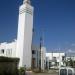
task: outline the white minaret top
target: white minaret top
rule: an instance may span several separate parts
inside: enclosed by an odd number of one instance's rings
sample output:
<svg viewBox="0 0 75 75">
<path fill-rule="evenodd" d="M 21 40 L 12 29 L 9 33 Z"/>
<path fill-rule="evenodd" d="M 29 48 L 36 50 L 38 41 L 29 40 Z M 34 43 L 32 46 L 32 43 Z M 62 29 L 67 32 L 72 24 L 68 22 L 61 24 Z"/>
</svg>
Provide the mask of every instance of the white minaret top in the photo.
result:
<svg viewBox="0 0 75 75">
<path fill-rule="evenodd" d="M 30 4 L 31 3 L 30 0 L 23 0 L 23 4 L 27 3 Z"/>
</svg>

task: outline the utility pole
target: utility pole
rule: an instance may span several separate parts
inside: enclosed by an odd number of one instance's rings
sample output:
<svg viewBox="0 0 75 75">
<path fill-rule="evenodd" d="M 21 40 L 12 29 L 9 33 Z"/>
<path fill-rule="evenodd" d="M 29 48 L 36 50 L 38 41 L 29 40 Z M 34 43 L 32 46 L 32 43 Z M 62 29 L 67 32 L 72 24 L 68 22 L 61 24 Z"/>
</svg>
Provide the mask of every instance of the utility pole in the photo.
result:
<svg viewBox="0 0 75 75">
<path fill-rule="evenodd" d="M 40 53 L 39 64 L 39 71 L 41 71 L 41 51 L 42 41 L 42 37 L 40 37 L 40 48 L 39 55 Z"/>
<path fill-rule="evenodd" d="M 42 65 L 41 59 L 42 61 L 41 56 L 41 47 L 44 46 L 44 30 L 42 28 L 42 33 L 40 37 L 40 48 L 39 55 L 40 53 L 39 57 L 40 55 L 39 62 L 39 69 L 41 72 L 42 67 L 41 69 Z"/>
</svg>

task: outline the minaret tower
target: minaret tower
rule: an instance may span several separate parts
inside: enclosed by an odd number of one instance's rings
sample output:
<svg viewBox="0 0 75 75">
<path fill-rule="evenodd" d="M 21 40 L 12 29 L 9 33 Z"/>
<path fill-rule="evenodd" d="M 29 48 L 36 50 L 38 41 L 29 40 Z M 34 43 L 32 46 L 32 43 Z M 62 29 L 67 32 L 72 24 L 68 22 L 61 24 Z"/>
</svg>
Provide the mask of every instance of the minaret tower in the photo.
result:
<svg viewBox="0 0 75 75">
<path fill-rule="evenodd" d="M 33 27 L 33 13 L 34 9 L 31 5 L 31 4 L 30 0 L 23 0 L 23 4 L 20 6 L 19 11 L 19 15 L 18 28 L 17 41 L 16 55 L 16 57 L 20 58 L 20 60 L 19 67 L 23 67 L 26 66 L 26 68 L 31 68 L 31 63 L 32 59 L 31 61 L 32 57 L 32 53 L 31 48 L 32 41 Z"/>
</svg>

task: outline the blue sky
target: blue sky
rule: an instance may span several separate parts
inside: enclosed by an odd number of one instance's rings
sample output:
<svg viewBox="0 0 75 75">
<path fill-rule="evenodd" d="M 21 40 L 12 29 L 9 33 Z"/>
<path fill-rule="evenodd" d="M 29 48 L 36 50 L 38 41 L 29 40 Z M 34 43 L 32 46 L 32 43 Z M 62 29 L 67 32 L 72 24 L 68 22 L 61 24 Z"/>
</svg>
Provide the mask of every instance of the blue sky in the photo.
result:
<svg viewBox="0 0 75 75">
<path fill-rule="evenodd" d="M 33 5 L 35 9 L 34 14 L 34 27 L 35 31 L 34 36 L 33 40 L 34 39 L 33 43 L 37 45 L 39 45 L 39 42 L 40 36 L 43 30 L 44 32 L 44 43 L 47 48 L 47 51 L 53 50 L 55 51 L 60 47 L 63 51 L 66 47 L 66 49 L 72 48 L 74 51 L 75 47 L 75 0 L 32 0 L 32 5 Z M 16 38 L 17 36 L 18 19 L 19 6 L 22 4 L 22 0 L 0 0 L 0 43 L 5 41 L 9 42 Z"/>
</svg>

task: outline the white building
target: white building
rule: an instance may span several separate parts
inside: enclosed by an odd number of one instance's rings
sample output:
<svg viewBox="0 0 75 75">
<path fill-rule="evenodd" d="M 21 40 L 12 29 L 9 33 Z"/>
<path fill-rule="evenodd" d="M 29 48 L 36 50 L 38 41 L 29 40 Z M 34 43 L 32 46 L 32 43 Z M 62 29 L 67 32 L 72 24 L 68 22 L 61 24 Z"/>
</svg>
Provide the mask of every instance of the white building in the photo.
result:
<svg viewBox="0 0 75 75">
<path fill-rule="evenodd" d="M 32 63 L 34 64 L 32 64 L 34 68 L 38 68 L 39 70 L 40 64 L 40 48 L 35 46 L 33 46 L 32 49 Z M 46 65 L 46 48 L 45 47 L 41 47 L 41 70 L 43 70 L 44 72 Z"/>
<path fill-rule="evenodd" d="M 31 5 L 31 4 L 30 0 L 24 0 L 22 5 L 20 6 L 19 11 L 19 15 L 18 28 L 17 42 L 16 55 L 16 57 L 20 58 L 20 60 L 19 67 L 23 67 L 26 66 L 26 68 L 31 68 L 32 53 L 31 49 L 32 41 L 33 25 L 33 13 L 34 9 Z"/>
<path fill-rule="evenodd" d="M 23 0 L 23 4 L 20 6 L 19 11 L 19 15 L 18 26 L 17 41 L 16 41 L 9 43 L 1 43 L 0 48 L 1 48 L 0 51 L 0 53 L 1 51 L 0 56 L 12 57 L 16 57 L 20 58 L 20 60 L 19 67 L 23 67 L 26 66 L 26 68 L 31 68 L 32 62 L 32 57 L 34 56 L 36 60 L 36 63 L 38 60 L 38 65 L 36 66 L 39 66 L 39 57 L 40 59 L 39 55 L 37 57 L 36 55 L 38 53 L 39 54 L 39 50 L 38 52 L 39 49 L 37 50 L 36 48 L 35 51 L 37 52 L 36 54 L 32 55 L 32 48 L 31 50 L 32 43 L 33 29 L 33 17 L 34 7 L 31 6 L 31 4 L 30 0 Z M 46 50 L 43 46 L 41 49 L 41 67 L 43 70 L 45 66 L 44 65 L 46 61 L 45 57 L 46 55 L 45 54 L 45 50 Z"/>
<path fill-rule="evenodd" d="M 46 48 L 45 47 L 41 47 L 41 69 L 44 70 L 45 70 L 46 64 Z"/>
<path fill-rule="evenodd" d="M 66 61 L 69 61 L 71 58 L 74 62 L 75 60 L 75 51 L 71 52 L 67 52 L 66 55 Z"/>
<path fill-rule="evenodd" d="M 32 46 L 32 68 L 34 69 L 39 68 L 39 47 L 35 46 Z"/>
<path fill-rule="evenodd" d="M 9 43 L 5 42 L 0 44 L 0 56 L 8 57 L 12 57 L 10 58 L 14 57 L 15 59 L 16 55 L 16 47 L 17 41 L 16 40 L 14 41 Z M 31 62 L 32 60 L 31 64 L 33 69 L 37 69 L 38 68 L 39 70 L 39 66 L 40 54 L 40 48 L 36 46 L 32 46 L 31 48 L 31 52 L 32 56 L 30 57 L 32 57 Z M 46 65 L 46 48 L 45 47 L 41 47 L 41 69 L 44 70 Z"/>
<path fill-rule="evenodd" d="M 46 57 L 48 58 L 49 66 L 49 67 L 54 68 L 58 68 L 62 66 L 65 66 L 64 62 L 65 54 L 66 53 L 46 53 Z"/>
<path fill-rule="evenodd" d="M 31 5 L 31 4 L 30 0 L 23 0 L 23 4 L 20 6 L 19 11 L 19 17 L 18 26 L 17 41 L 16 41 L 9 43 L 1 43 L 0 48 L 0 56 L 12 57 L 16 57 L 20 58 L 19 67 L 23 67 L 26 66 L 26 68 L 31 68 L 32 62 L 32 52 L 31 48 L 32 42 L 33 26 L 33 13 L 34 9 Z"/>
<path fill-rule="evenodd" d="M 0 44 L 0 56 L 11 57 L 16 57 L 16 40 L 10 43 L 5 42 Z"/>
</svg>

